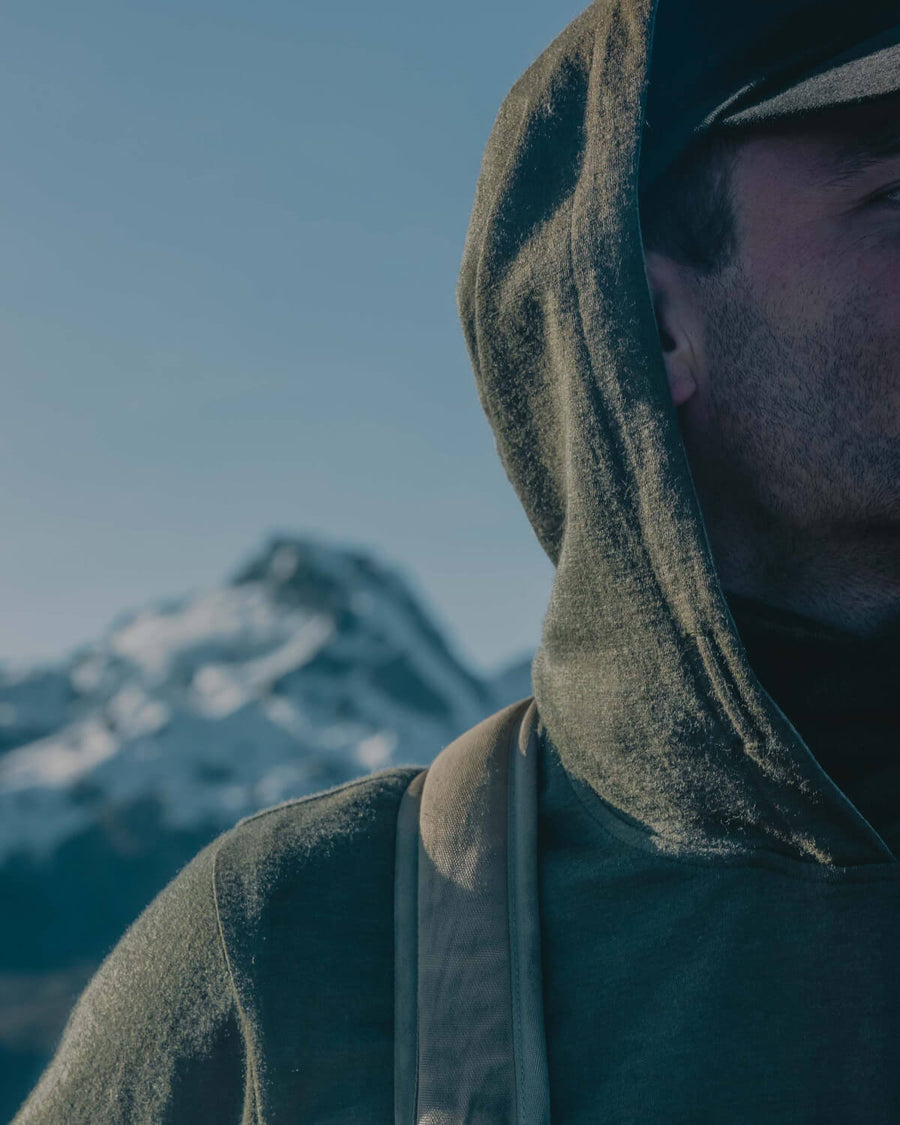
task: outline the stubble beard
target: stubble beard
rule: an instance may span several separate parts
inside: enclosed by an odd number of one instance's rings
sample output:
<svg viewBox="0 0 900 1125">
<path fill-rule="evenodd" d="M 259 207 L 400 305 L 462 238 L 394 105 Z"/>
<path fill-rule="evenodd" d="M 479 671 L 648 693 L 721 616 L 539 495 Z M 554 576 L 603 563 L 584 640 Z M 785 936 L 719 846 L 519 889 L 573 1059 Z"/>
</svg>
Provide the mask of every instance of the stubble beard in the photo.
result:
<svg viewBox="0 0 900 1125">
<path fill-rule="evenodd" d="M 849 301 L 820 323 L 793 318 L 758 298 L 738 264 L 704 283 L 709 388 L 701 426 L 691 425 L 682 407 L 682 433 L 720 573 L 729 588 L 751 594 L 781 589 L 787 605 L 788 591 L 808 583 L 810 600 L 831 596 L 845 574 L 864 575 L 863 586 L 874 596 L 900 591 L 900 418 L 897 383 L 900 337 L 887 341 L 874 337 L 862 308 Z M 850 601 L 867 598 L 847 592 Z"/>
</svg>

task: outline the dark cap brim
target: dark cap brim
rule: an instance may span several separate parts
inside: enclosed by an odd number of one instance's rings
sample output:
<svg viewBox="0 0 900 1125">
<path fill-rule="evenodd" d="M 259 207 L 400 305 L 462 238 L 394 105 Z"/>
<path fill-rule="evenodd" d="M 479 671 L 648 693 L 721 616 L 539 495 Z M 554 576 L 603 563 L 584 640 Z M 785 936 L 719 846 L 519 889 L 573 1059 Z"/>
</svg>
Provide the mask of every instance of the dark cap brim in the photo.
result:
<svg viewBox="0 0 900 1125">
<path fill-rule="evenodd" d="M 866 102 L 900 92 L 900 24 L 893 28 L 831 59 L 801 77 L 795 75 L 774 92 L 770 85 L 744 88 L 716 110 L 704 123 L 705 128 L 715 125 L 750 125 L 776 119 L 806 115 L 837 107 Z"/>
</svg>

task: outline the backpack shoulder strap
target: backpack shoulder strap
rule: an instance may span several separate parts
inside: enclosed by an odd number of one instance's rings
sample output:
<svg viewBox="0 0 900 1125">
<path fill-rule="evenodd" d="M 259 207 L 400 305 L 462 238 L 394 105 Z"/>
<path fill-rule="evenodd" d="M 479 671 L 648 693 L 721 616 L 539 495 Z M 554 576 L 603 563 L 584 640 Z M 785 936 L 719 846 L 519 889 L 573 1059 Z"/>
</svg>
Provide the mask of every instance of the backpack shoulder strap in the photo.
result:
<svg viewBox="0 0 900 1125">
<path fill-rule="evenodd" d="M 537 875 L 537 712 L 530 698 L 492 715 L 449 745 L 409 786 L 399 809 L 395 879 L 395 1125 L 547 1125 L 550 1117 L 542 1002 Z"/>
</svg>

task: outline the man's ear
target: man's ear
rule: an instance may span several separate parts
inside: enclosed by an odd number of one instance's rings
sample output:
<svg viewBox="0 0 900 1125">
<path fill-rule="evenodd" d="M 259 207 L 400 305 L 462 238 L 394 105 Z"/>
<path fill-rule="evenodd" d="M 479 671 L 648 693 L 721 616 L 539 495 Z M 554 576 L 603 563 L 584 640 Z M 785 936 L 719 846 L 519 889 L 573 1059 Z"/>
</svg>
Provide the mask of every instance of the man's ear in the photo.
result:
<svg viewBox="0 0 900 1125">
<path fill-rule="evenodd" d="M 670 392 L 675 406 L 680 407 L 697 391 L 702 375 L 702 350 L 695 290 L 690 281 L 686 267 L 655 251 L 648 251 L 645 256 L 647 275 L 653 302 L 662 353 L 667 373 Z"/>
</svg>

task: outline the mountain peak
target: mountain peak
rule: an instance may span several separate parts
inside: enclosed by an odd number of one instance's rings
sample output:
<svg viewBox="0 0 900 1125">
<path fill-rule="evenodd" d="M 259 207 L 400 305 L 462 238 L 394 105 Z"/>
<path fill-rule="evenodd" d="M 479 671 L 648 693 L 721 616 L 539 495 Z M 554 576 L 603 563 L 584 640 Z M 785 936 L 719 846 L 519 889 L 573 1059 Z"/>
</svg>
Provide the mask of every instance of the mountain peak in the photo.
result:
<svg viewBox="0 0 900 1125">
<path fill-rule="evenodd" d="M 231 581 L 232 587 L 261 582 L 280 598 L 313 608 L 335 610 L 343 607 L 350 593 L 372 579 L 376 570 L 369 558 L 361 551 L 338 547 L 307 537 L 277 535 L 271 538 L 263 550 L 240 568 Z"/>
<path fill-rule="evenodd" d="M 428 761 L 454 737 L 511 699 L 499 698 L 498 683 L 477 677 L 455 654 L 404 574 L 361 550 L 344 548 L 307 537 L 276 535 L 222 588 L 154 606 L 118 620 L 107 634 L 60 663 L 23 680 L 0 676 L 0 858 L 21 851 L 45 854 L 90 828 L 97 818 L 150 799 L 158 806 L 162 823 L 219 830 L 258 808 L 393 764 Z"/>
</svg>

